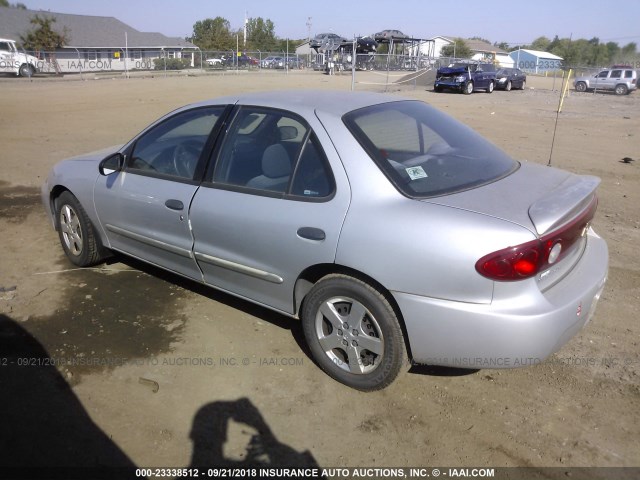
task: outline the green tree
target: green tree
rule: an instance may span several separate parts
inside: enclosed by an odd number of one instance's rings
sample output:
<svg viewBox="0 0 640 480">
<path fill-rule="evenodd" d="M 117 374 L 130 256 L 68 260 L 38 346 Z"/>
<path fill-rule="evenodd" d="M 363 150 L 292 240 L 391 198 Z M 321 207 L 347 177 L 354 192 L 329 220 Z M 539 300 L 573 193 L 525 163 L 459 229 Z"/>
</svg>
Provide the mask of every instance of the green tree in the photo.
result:
<svg viewBox="0 0 640 480">
<path fill-rule="evenodd" d="M 62 47 L 68 42 L 70 33 L 67 27 L 64 27 L 62 33 L 54 30 L 53 25 L 57 20 L 52 17 L 41 16 L 37 14 L 29 20 L 34 28 L 26 33 L 25 35 L 20 37 L 23 47 L 30 50 L 41 51 L 46 51 L 50 52 Z"/>
<path fill-rule="evenodd" d="M 631 42 L 621 48 L 621 54 L 624 56 L 633 56 L 635 55 L 637 50 L 637 46 L 635 42 Z"/>
<path fill-rule="evenodd" d="M 260 17 L 255 18 L 250 18 L 247 23 L 247 49 L 252 50 L 259 50 L 264 52 L 273 51 L 277 48 L 278 42 L 275 33 L 275 26 L 269 18 L 265 20 Z"/>
<path fill-rule="evenodd" d="M 550 44 L 552 43 L 550 39 L 544 36 L 542 36 L 537 38 L 531 43 L 530 48 L 533 50 L 543 51 L 547 51 L 548 48 L 550 48 Z"/>
<path fill-rule="evenodd" d="M 466 43 L 464 39 L 458 37 L 453 39 L 454 40 L 454 44 L 442 46 L 441 50 L 440 55 L 444 57 L 467 58 L 471 57 L 472 52 Z"/>
<path fill-rule="evenodd" d="M 496 47 L 499 49 L 506 51 L 509 51 L 510 49 L 509 44 L 510 43 L 502 41 L 504 42 L 495 42 L 494 45 Z"/>
<path fill-rule="evenodd" d="M 209 18 L 196 22 L 193 27 L 193 31 L 190 41 L 205 51 L 219 50 L 221 51 L 235 49 L 235 40 L 230 30 L 230 25 L 229 21 L 219 16 L 213 19 Z"/>
<path fill-rule="evenodd" d="M 0 7 L 7 7 L 21 9 L 25 10 L 27 8 L 25 4 L 19 2 L 15 4 L 11 4 L 6 0 L 0 0 Z"/>
<path fill-rule="evenodd" d="M 470 37 L 470 40 L 474 40 L 483 41 L 483 42 L 491 44 L 491 42 L 485 38 L 478 36 L 473 36 L 475 37 Z"/>
</svg>

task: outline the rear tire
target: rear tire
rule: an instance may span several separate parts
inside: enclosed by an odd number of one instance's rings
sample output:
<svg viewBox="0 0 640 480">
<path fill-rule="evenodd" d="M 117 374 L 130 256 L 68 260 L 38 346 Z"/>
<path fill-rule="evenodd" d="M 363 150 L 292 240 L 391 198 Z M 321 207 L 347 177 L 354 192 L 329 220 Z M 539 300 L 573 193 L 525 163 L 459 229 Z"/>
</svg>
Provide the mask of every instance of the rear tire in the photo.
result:
<svg viewBox="0 0 640 480">
<path fill-rule="evenodd" d="M 488 88 L 487 87 L 486 92 L 490 94 L 493 93 L 494 89 L 494 82 L 490 82 Z"/>
<path fill-rule="evenodd" d="M 382 293 L 367 283 L 349 276 L 336 274 L 326 276 L 316 283 L 304 300 L 301 316 L 305 338 L 316 362 L 332 378 L 352 388 L 364 391 L 378 390 L 390 385 L 402 370 L 405 359 L 405 349 L 403 333 L 394 310 Z"/>
<path fill-rule="evenodd" d="M 85 267 L 97 264 L 102 260 L 101 247 L 95 233 L 95 230 L 89 218 L 84 209 L 76 197 L 66 190 L 55 200 L 56 210 L 56 223 L 61 244 L 64 251 L 69 260 L 74 264 L 80 267 Z"/>
<path fill-rule="evenodd" d="M 524 79 L 523 81 L 520 88 L 521 90 L 525 90 L 526 86 L 526 82 Z"/>
<path fill-rule="evenodd" d="M 466 95 L 473 93 L 474 89 L 474 87 L 473 82 L 470 81 L 466 83 L 463 88 L 463 93 Z"/>
<path fill-rule="evenodd" d="M 511 91 L 512 87 L 512 83 L 511 80 L 508 80 L 506 85 L 505 88 L 506 91 Z"/>
<path fill-rule="evenodd" d="M 622 84 L 620 84 L 615 87 L 615 94 L 618 95 L 625 95 L 629 93 L 629 91 L 626 85 Z"/>
</svg>

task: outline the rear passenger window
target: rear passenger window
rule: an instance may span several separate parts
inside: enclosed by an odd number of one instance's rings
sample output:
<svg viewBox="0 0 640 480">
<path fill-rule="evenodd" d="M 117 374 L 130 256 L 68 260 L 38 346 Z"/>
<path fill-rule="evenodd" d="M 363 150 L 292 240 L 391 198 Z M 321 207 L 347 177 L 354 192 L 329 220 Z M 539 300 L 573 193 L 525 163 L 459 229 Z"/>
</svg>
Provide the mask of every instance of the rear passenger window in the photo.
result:
<svg viewBox="0 0 640 480">
<path fill-rule="evenodd" d="M 622 70 L 613 70 L 611 74 L 611 78 L 621 78 L 622 74 Z"/>
<path fill-rule="evenodd" d="M 229 129 L 216 161 L 212 182 L 224 188 L 240 189 L 248 194 L 286 197 L 293 199 L 319 199 L 330 196 L 333 192 L 335 184 L 328 163 L 317 138 L 303 119 L 290 112 L 273 109 L 245 106 L 240 109 Z"/>
<path fill-rule="evenodd" d="M 314 136 L 311 136 L 305 144 L 297 167 L 295 172 L 291 190 L 291 194 L 308 198 L 320 198 L 329 196 L 334 191 L 334 182 L 326 159 Z"/>
</svg>

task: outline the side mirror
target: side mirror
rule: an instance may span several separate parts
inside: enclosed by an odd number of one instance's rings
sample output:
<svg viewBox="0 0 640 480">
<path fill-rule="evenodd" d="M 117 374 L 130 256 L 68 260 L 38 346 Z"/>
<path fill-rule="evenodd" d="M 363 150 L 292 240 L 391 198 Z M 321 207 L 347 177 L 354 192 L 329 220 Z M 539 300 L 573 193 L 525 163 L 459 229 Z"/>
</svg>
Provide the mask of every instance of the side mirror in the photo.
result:
<svg viewBox="0 0 640 480">
<path fill-rule="evenodd" d="M 124 168 L 124 162 L 125 158 L 122 153 L 117 152 L 117 153 L 110 155 L 102 160 L 99 165 L 99 171 L 102 176 L 107 176 L 120 171 Z"/>
</svg>

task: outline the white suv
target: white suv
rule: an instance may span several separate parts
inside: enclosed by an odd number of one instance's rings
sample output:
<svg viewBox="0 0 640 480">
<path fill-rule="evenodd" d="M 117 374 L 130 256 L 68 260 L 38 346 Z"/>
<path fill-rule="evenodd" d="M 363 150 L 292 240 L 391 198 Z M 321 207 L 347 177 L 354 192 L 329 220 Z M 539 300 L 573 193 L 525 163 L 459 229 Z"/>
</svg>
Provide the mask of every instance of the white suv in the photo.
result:
<svg viewBox="0 0 640 480">
<path fill-rule="evenodd" d="M 574 81 L 574 86 L 576 91 L 583 92 L 590 90 L 609 90 L 613 91 L 618 95 L 623 95 L 633 92 L 637 87 L 637 72 L 628 66 L 620 66 L 616 65 L 610 69 L 603 70 L 594 76 L 588 77 L 577 77 Z"/>
<path fill-rule="evenodd" d="M 5 73 L 12 73 L 21 76 L 30 76 L 38 71 L 38 59 L 34 56 L 19 52 L 17 48 L 14 40 L 0 38 L 0 72 Z"/>
</svg>

